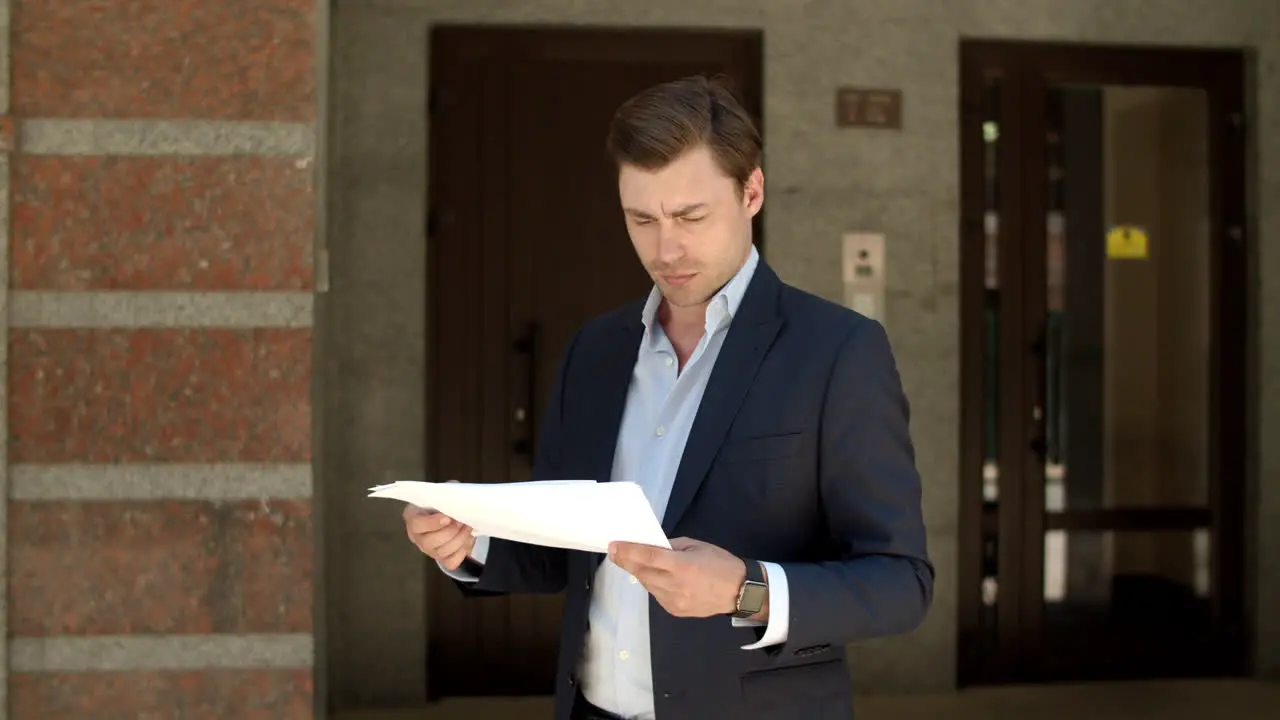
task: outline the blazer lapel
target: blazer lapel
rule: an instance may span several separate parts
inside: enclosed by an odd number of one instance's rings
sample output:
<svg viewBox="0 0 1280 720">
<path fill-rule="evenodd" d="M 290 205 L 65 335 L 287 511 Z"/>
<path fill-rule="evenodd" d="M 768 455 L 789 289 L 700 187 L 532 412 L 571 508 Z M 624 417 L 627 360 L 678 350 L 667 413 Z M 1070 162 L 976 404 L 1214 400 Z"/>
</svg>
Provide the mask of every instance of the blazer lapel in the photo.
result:
<svg viewBox="0 0 1280 720">
<path fill-rule="evenodd" d="M 711 374 L 687 441 L 662 522 L 664 531 L 669 537 L 693 500 L 724 438 L 753 382 L 761 362 L 767 353 L 783 323 L 776 304 L 781 282 L 762 261 L 758 266 L 730 327 Z"/>
<path fill-rule="evenodd" d="M 617 335 L 601 347 L 599 355 L 590 359 L 595 370 L 583 374 L 595 378 L 591 395 L 599 414 L 588 430 L 589 464 L 594 479 L 601 482 L 610 482 L 620 426 L 635 366 L 637 354 L 643 331 L 640 315 L 641 305 L 637 305 L 617 327 Z"/>
<path fill-rule="evenodd" d="M 593 406 L 599 411 L 587 431 L 588 464 L 592 473 L 591 477 L 600 482 L 610 482 L 619 433 L 644 327 L 640 319 L 642 303 L 629 310 L 616 328 L 617 333 L 589 360 L 595 371 L 583 375 L 595 377 L 592 387 Z M 578 554 L 586 557 L 586 573 L 593 573 L 605 557 L 602 553 Z"/>
</svg>

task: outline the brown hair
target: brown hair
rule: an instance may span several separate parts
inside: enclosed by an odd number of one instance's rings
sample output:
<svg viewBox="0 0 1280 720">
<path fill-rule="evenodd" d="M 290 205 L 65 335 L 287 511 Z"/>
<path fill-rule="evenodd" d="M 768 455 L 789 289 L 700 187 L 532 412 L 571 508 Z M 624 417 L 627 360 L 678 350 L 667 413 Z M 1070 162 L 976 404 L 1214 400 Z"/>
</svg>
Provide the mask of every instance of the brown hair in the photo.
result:
<svg viewBox="0 0 1280 720">
<path fill-rule="evenodd" d="M 699 145 L 706 145 L 722 170 L 737 181 L 740 189 L 761 162 L 762 150 L 761 136 L 752 119 L 728 88 L 723 77 L 693 76 L 647 88 L 629 99 L 618 109 L 611 123 L 606 142 L 607 153 L 618 166 L 631 165 L 648 170 L 662 169 L 685 152 Z"/>
</svg>

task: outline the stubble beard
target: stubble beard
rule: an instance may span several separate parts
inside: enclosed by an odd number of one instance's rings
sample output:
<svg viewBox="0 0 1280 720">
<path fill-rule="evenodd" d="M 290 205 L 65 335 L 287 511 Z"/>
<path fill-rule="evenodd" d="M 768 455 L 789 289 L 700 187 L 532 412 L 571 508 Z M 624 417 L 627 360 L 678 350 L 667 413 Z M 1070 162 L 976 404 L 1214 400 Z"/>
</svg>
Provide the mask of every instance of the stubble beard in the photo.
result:
<svg viewBox="0 0 1280 720">
<path fill-rule="evenodd" d="M 664 299 L 674 307 L 682 308 L 697 307 L 706 304 L 713 293 L 707 293 L 687 287 L 677 288 L 667 287 L 663 293 Z"/>
<path fill-rule="evenodd" d="M 728 283 L 733 275 L 717 280 L 709 287 L 704 284 L 707 279 L 704 271 L 690 284 L 698 286 L 670 287 L 660 284 L 664 298 L 671 306 L 679 308 L 692 308 L 704 306 Z"/>
</svg>

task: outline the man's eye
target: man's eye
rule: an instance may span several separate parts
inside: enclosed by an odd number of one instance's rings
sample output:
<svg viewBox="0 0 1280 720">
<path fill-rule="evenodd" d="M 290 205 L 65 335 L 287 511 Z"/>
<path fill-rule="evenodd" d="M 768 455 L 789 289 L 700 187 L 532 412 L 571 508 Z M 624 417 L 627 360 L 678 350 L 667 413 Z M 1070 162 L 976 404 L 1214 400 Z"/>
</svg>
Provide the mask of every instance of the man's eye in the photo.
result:
<svg viewBox="0 0 1280 720">
<path fill-rule="evenodd" d="M 637 218 L 633 218 L 634 224 L 639 225 L 647 225 L 652 224 L 653 221 L 651 219 Z"/>
<path fill-rule="evenodd" d="M 697 216 L 684 216 L 683 220 L 690 223 L 695 223 L 700 222 L 705 219 L 706 215 L 701 215 Z"/>
</svg>

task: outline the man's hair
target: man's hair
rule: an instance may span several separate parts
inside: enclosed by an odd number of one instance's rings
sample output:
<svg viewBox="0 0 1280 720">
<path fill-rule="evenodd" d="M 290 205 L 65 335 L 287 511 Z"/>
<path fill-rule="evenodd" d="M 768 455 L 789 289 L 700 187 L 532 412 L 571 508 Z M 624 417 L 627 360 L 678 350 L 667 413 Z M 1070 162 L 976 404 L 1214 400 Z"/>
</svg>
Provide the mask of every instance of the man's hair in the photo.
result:
<svg viewBox="0 0 1280 720">
<path fill-rule="evenodd" d="M 707 146 L 720 168 L 742 187 L 761 162 L 762 150 L 761 136 L 752 119 L 720 77 L 693 76 L 651 87 L 638 93 L 619 107 L 611 123 L 606 142 L 607 153 L 618 166 L 629 165 L 652 171 L 665 167 L 684 153 L 700 145 Z"/>
</svg>

